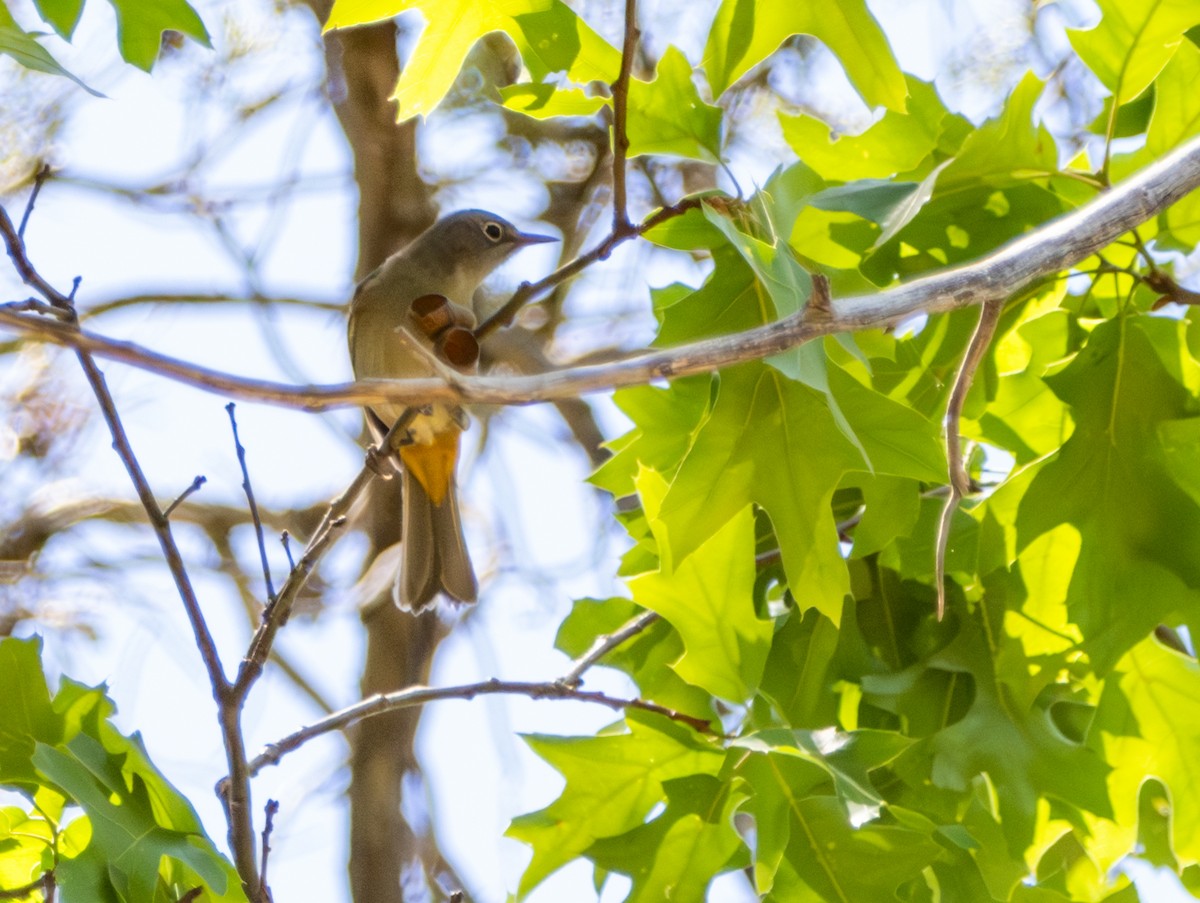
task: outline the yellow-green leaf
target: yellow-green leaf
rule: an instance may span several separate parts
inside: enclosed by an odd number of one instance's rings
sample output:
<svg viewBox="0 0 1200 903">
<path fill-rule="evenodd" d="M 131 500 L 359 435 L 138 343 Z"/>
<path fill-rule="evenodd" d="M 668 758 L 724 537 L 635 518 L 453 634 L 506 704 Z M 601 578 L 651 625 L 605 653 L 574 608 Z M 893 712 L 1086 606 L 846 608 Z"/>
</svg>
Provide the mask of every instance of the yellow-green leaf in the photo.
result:
<svg viewBox="0 0 1200 903">
<path fill-rule="evenodd" d="M 706 44 L 704 66 L 714 93 L 718 97 L 743 75 L 774 52 L 785 39 L 795 34 L 808 34 L 820 39 L 840 60 L 851 82 L 869 105 L 881 105 L 893 110 L 904 111 L 906 95 L 905 80 L 885 36 L 863 0 L 830 0 L 824 3 L 798 2 L 794 0 L 723 0 L 714 21 Z"/>
<path fill-rule="evenodd" d="M 561 0 L 498 0 L 484 4 L 470 0 L 336 0 L 325 27 L 329 30 L 378 21 L 411 10 L 419 10 L 427 22 L 391 96 L 398 102 L 398 119 L 403 120 L 431 112 L 448 93 L 471 47 L 486 34 L 499 31 L 507 34 L 515 42 L 535 82 L 554 72 L 564 72 L 576 82 L 614 79 L 619 66 L 619 53 L 600 37 Z"/>
</svg>

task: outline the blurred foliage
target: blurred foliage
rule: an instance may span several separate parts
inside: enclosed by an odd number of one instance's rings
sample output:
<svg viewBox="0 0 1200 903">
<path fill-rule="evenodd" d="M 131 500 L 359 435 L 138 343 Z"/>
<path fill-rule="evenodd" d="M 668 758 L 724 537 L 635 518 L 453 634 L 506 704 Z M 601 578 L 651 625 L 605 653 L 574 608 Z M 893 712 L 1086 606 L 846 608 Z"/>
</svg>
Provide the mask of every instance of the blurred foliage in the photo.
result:
<svg viewBox="0 0 1200 903">
<path fill-rule="evenodd" d="M 0 639 L 0 694 L 6 703 L 0 711 L 0 776 L 4 785 L 27 794 L 31 806 L 26 812 L 18 807 L 0 808 L 0 889 L 13 890 L 27 886 L 40 892 L 39 878 L 49 872 L 64 903 L 91 901 L 135 901 L 153 903 L 194 899 L 196 889 L 205 889 L 205 899 L 233 903 L 247 900 L 235 871 L 207 837 L 193 808 L 150 762 L 138 736 L 125 737 L 110 722 L 115 707 L 102 688 L 90 688 L 66 679 L 52 696 L 43 675 L 37 640 Z"/>
</svg>

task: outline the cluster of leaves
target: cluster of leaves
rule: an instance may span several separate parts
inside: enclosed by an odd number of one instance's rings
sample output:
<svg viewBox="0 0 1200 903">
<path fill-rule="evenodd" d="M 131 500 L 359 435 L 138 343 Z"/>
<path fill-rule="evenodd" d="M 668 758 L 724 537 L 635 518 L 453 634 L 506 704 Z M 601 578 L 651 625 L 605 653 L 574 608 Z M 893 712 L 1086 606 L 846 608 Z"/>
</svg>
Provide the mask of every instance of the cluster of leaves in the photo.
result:
<svg viewBox="0 0 1200 903">
<path fill-rule="evenodd" d="M 65 678 L 52 697 L 42 671 L 39 641 L 5 638 L 0 645 L 0 775 L 5 786 L 27 795 L 29 807 L 0 807 L 0 890 L 28 889 L 31 896 L 50 875 L 63 901 L 142 901 L 156 903 L 195 898 L 195 889 L 207 889 L 206 900 L 235 902 L 246 900 L 238 875 L 206 835 L 193 808 L 151 763 L 138 735 L 124 736 L 110 723 L 115 707 L 102 688 L 89 688 Z"/>
<path fill-rule="evenodd" d="M 117 18 L 119 52 L 125 61 L 148 72 L 158 57 L 164 32 L 173 31 L 192 38 L 205 46 L 210 46 L 209 35 L 198 14 L 185 0 L 157 0 L 153 3 L 141 3 L 136 0 L 109 0 Z M 0 53 L 10 56 L 29 69 L 65 76 L 75 81 L 87 90 L 92 91 L 61 65 L 52 54 L 37 41 L 40 33 L 26 31 L 17 23 L 4 2 L 0 0 Z M 36 9 L 44 21 L 62 39 L 71 41 L 83 13 L 84 0 L 35 0 Z"/>
<path fill-rule="evenodd" d="M 647 608 L 662 619 L 605 660 L 631 677 L 643 697 L 711 721 L 711 736 L 637 712 L 593 738 L 528 737 L 531 747 L 567 779 L 562 795 L 545 809 L 517 819 L 508 833 L 533 847 L 522 894 L 577 856 L 594 862 L 598 887 L 612 871 L 632 878 L 631 900 L 700 899 L 715 874 L 749 867 L 757 891 L 774 900 L 1133 900 L 1138 892 L 1114 867 L 1129 855 L 1178 869 L 1189 886 L 1200 886 L 1200 823 L 1195 798 L 1200 668 L 1151 636 L 1157 624 L 1194 627 L 1200 614 L 1200 336 L 1193 313 L 1158 311 L 1166 251 L 1196 247 L 1195 196 L 1141 230 L 1009 304 L 967 403 L 962 430 L 976 444 L 971 473 L 986 488 L 954 517 L 947 565 L 951 607 L 943 622 L 935 618 L 934 540 L 947 467 L 938 425 L 977 312 L 938 315 L 903 333 L 866 330 L 708 376 L 619 392 L 617 402 L 634 423 L 594 482 L 641 504 L 621 518 L 635 544 L 622 562 L 632 599 L 580 600 L 559 632 L 559 648 L 573 656 Z M 714 162 L 723 152 L 721 94 L 795 32 L 816 35 L 837 55 L 862 98 L 887 112 L 861 135 L 837 137 L 809 115 L 781 116 L 782 131 L 801 161 L 781 170 L 734 215 L 704 207 L 654 229 L 647 237 L 665 247 L 711 255 L 713 270 L 700 289 L 674 284 L 654 293 L 662 345 L 738 331 L 798 310 L 817 270 L 830 277 L 835 299 L 975 258 L 1078 205 L 1200 130 L 1195 5 L 1102 0 L 1100 25 L 1069 35 L 1076 54 L 1112 95 L 1096 127 L 1104 162 L 1069 161 L 1033 113 L 1046 85 L 1031 73 L 1014 88 L 1001 113 L 978 128 L 945 107 L 933 86 L 902 74 L 881 31 L 859 0 L 817 6 L 766 0 L 723 0 L 711 27 L 701 68 L 670 47 L 650 82 L 633 81 L 628 95 L 630 154 L 667 154 Z M 501 90 L 504 105 L 533 116 L 590 115 L 613 101 L 590 82 L 614 80 L 620 54 L 562 3 L 372 3 L 338 0 L 331 27 L 419 7 L 429 24 L 397 89 L 401 118 L 430 110 L 444 93 L 469 47 L 484 31 L 505 31 L 521 51 L 530 80 Z M 1114 154 L 1114 138 L 1140 136 L 1139 150 Z M 1087 291 L 1067 293 L 1070 274 Z"/>
</svg>

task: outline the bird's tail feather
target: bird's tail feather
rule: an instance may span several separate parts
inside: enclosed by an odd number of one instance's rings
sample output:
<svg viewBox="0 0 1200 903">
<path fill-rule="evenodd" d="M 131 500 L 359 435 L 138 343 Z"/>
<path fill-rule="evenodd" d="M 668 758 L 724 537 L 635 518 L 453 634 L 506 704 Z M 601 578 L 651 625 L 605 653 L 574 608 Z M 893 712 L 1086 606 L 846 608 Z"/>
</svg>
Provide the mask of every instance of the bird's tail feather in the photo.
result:
<svg viewBox="0 0 1200 903">
<path fill-rule="evenodd" d="M 405 468 L 403 472 L 403 551 L 401 568 L 397 575 L 394 593 L 397 604 L 403 609 L 419 612 L 432 604 L 440 591 L 459 602 L 475 602 L 477 595 L 477 584 L 464 540 L 455 486 L 452 480 L 440 505 L 435 505 L 417 476 Z"/>
</svg>

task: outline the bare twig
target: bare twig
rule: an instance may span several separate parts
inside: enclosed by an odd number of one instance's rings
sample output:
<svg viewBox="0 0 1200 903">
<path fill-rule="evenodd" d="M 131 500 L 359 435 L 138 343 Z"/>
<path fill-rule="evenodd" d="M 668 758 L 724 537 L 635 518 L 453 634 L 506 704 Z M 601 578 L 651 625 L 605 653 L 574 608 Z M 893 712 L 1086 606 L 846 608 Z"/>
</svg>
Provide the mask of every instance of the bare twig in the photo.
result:
<svg viewBox="0 0 1200 903">
<path fill-rule="evenodd" d="M 273 601 L 275 596 L 265 544 L 264 531 L 248 472 L 245 450 L 240 441 L 235 412 L 235 403 L 231 402 L 226 405 L 234 440 L 236 452 L 243 477 L 243 485 L 256 536 L 268 599 Z"/>
<path fill-rule="evenodd" d="M 8 302 L 0 306 L 5 310 L 13 312 L 32 312 L 51 317 L 67 322 L 71 321 L 71 317 L 61 309 L 37 300 L 31 297 L 20 301 Z"/>
<path fill-rule="evenodd" d="M 268 885 L 267 874 L 268 859 L 271 848 L 269 843 L 274 824 L 274 817 L 279 809 L 279 802 L 273 799 L 268 799 L 265 808 L 265 819 L 261 837 L 261 882 L 260 903 L 272 903 L 273 899 Z"/>
<path fill-rule="evenodd" d="M 303 728 L 270 745 L 249 763 L 251 774 L 256 775 L 263 768 L 277 764 L 281 758 L 315 737 L 337 730 L 341 730 L 362 719 L 406 708 L 421 706 L 434 701 L 451 699 L 470 700 L 482 695 L 518 695 L 537 700 L 568 700 L 598 704 L 617 711 L 633 709 L 654 713 L 687 725 L 700 732 L 712 734 L 712 728 L 706 719 L 690 715 L 645 700 L 613 697 L 600 692 L 578 690 L 556 681 L 542 682 L 503 681 L 492 679 L 467 685 L 437 688 L 416 686 L 393 692 L 374 695 Z"/>
<path fill-rule="evenodd" d="M 17 237 L 23 241 L 26 227 L 41 190 L 51 171 L 49 164 L 43 163 L 35 175 L 33 186 L 17 230 Z"/>
<path fill-rule="evenodd" d="M 624 31 L 621 62 L 617 80 L 611 85 L 613 104 L 613 215 L 612 236 L 619 236 L 631 230 L 627 207 L 627 176 L 626 163 L 629 146 L 627 130 L 627 110 L 629 83 L 639 37 L 637 25 L 636 0 L 625 0 Z"/>
<path fill-rule="evenodd" d="M 295 570 L 295 561 L 291 549 L 290 536 L 289 531 L 285 530 L 281 532 L 280 541 L 288 561 L 290 570 Z"/>
<path fill-rule="evenodd" d="M 415 409 L 409 408 L 395 423 L 380 444 L 381 452 L 368 451 L 368 462 L 345 490 L 332 502 L 301 556 L 282 585 L 278 594 L 264 610 L 262 620 L 251 641 L 232 690 L 234 696 L 243 700 L 262 672 L 262 668 L 270 653 L 277 631 L 286 622 L 293 604 L 336 534 L 344 525 L 349 512 L 358 497 L 378 474 L 376 457 L 388 457 L 394 453 L 395 439 L 407 429 L 416 413 Z"/>
<path fill-rule="evenodd" d="M 582 675 L 607 654 L 621 645 L 629 639 L 645 630 L 660 618 L 656 612 L 646 610 L 612 633 L 598 637 L 585 654 L 573 662 L 571 668 L 556 681 L 564 686 L 574 688 L 580 686 Z"/>
<path fill-rule="evenodd" d="M 1004 298 L 996 298 L 984 302 L 981 308 L 978 323 L 962 359 L 949 398 L 944 422 L 950 487 L 939 519 L 935 550 L 935 577 L 937 585 L 937 617 L 939 621 L 943 618 L 946 604 L 945 562 L 951 524 L 960 501 L 972 491 L 971 482 L 965 467 L 961 445 L 960 421 L 963 407 L 978 367 L 995 334 L 1004 303 Z"/>
<path fill-rule="evenodd" d="M 697 197 L 690 197 L 656 211 L 636 226 L 630 226 L 622 232 L 612 232 L 591 249 L 537 282 L 521 284 L 510 299 L 475 330 L 475 337 L 481 341 L 497 329 L 509 325 L 522 306 L 576 275 L 598 261 L 607 259 L 618 245 L 692 209 L 699 209 L 704 199 Z"/>
<path fill-rule="evenodd" d="M 91 303 L 80 315 L 81 320 L 87 321 L 112 312 L 143 305 L 192 305 L 196 306 L 230 304 L 244 305 L 248 302 L 261 307 L 286 306 L 303 308 L 324 313 L 344 313 L 344 303 L 324 299 L 289 296 L 249 296 L 230 293 L 214 293 L 166 291 L 155 292 L 151 291 L 127 296 L 116 297 L 105 301 Z"/>
<path fill-rule="evenodd" d="M 206 477 L 202 475 L 197 475 L 192 482 L 175 500 L 171 502 L 163 512 L 163 518 L 169 518 L 176 509 L 181 504 L 190 496 L 199 490 L 207 481 Z"/>
</svg>

